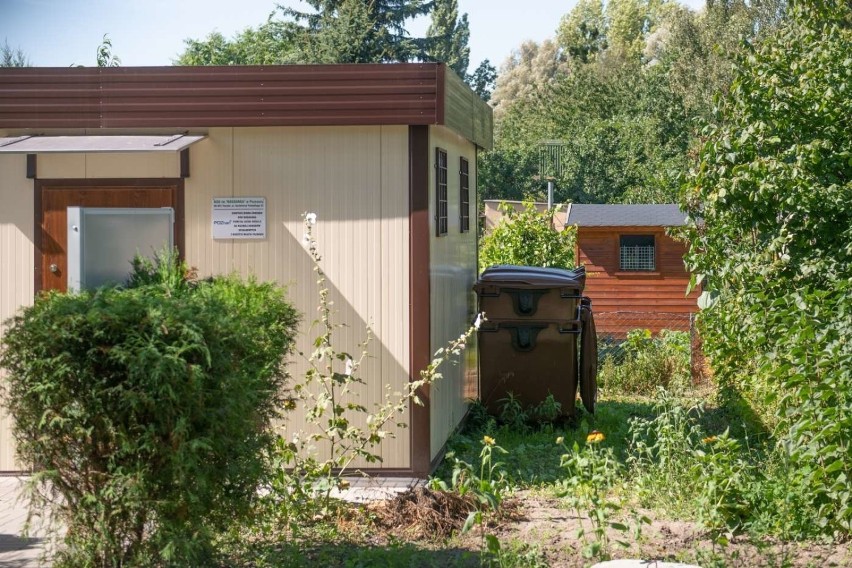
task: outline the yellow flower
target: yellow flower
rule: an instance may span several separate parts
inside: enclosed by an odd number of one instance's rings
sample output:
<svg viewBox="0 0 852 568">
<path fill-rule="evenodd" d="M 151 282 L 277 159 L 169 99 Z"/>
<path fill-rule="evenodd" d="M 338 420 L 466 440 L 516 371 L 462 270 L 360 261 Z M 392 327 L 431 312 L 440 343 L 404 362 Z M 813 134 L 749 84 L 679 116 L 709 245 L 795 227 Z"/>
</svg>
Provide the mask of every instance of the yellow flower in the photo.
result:
<svg viewBox="0 0 852 568">
<path fill-rule="evenodd" d="M 702 439 L 702 442 L 707 444 L 711 444 L 716 442 L 718 438 L 716 437 L 718 436 L 709 436 Z"/>
<path fill-rule="evenodd" d="M 491 446 L 495 444 L 495 439 L 487 435 L 483 437 L 482 443 L 485 445 Z"/>
<path fill-rule="evenodd" d="M 564 437 L 561 437 L 561 436 L 556 439 L 556 444 L 560 444 L 561 445 L 564 441 Z"/>
<path fill-rule="evenodd" d="M 586 442 L 590 444 L 596 444 L 601 442 L 605 440 L 605 436 L 601 431 L 594 430 L 586 437 Z"/>
</svg>

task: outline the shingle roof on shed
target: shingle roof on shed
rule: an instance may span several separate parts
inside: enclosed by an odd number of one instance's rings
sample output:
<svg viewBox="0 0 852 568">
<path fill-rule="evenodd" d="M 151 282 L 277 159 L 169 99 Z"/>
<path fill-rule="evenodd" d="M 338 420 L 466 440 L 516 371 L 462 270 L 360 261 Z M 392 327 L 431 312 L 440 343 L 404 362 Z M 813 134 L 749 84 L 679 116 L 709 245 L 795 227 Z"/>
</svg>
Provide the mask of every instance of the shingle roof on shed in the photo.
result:
<svg viewBox="0 0 852 568">
<path fill-rule="evenodd" d="M 581 227 L 602 226 L 638 226 L 649 227 L 654 226 L 667 227 L 684 226 L 687 215 L 675 204 L 569 204 L 566 225 L 577 225 Z"/>
</svg>

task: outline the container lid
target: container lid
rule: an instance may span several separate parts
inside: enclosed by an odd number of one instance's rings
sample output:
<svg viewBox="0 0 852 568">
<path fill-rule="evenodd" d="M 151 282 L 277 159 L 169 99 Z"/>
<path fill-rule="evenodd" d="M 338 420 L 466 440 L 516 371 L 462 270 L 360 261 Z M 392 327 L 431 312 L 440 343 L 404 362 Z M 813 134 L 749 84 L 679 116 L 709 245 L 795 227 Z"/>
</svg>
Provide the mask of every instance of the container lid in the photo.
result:
<svg viewBox="0 0 852 568">
<path fill-rule="evenodd" d="M 585 284 L 585 268 L 581 266 L 572 270 L 557 268 L 549 268 L 529 266 L 496 265 L 488 268 L 480 275 L 476 285 L 486 285 L 508 287 L 562 288 L 567 287 L 582 290 Z"/>
</svg>

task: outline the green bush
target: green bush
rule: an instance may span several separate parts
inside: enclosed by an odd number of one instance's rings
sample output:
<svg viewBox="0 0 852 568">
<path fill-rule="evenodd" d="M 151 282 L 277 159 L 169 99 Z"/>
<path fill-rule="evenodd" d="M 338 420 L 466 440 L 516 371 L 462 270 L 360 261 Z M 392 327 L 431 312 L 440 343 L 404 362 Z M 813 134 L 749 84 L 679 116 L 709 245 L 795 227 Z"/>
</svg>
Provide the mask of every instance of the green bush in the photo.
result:
<svg viewBox="0 0 852 568">
<path fill-rule="evenodd" d="M 690 383 L 690 338 L 688 333 L 670 330 L 662 330 L 655 338 L 648 329 L 636 329 L 628 332 L 626 340 L 620 344 L 602 347 L 600 351 L 602 361 L 598 377 L 601 388 L 611 393 L 644 395 L 645 396 L 655 392 L 659 386 L 671 391 L 683 391 Z"/>
<path fill-rule="evenodd" d="M 706 127 L 699 163 L 686 182 L 685 204 L 699 222 L 693 223 L 688 265 L 697 280 L 703 280 L 711 301 L 700 317 L 705 348 L 724 399 L 738 405 L 744 400 L 774 430 L 788 467 L 800 478 L 786 485 L 805 506 L 800 515 L 815 518 L 822 533 L 845 539 L 852 533 L 852 445 L 848 444 L 852 423 L 852 163 L 852 24 L 852 6 L 847 2 L 797 2 L 790 5 L 790 17 L 777 33 L 740 59 L 729 97 L 721 106 L 714 125 Z"/>
<path fill-rule="evenodd" d="M 277 286 L 223 276 L 199 282 L 189 281 L 186 267 L 166 254 L 153 263 L 138 260 L 129 287 L 109 287 L 73 294 L 47 293 L 10 322 L 0 363 L 10 371 L 3 399 L 15 420 L 14 431 L 21 465 L 36 470 L 29 488 L 32 509 L 51 508 L 53 518 L 67 529 L 57 560 L 58 566 L 203 565 L 211 556 L 214 531 L 248 513 L 265 473 L 273 437 L 269 422 L 277 415 L 286 377 L 283 361 L 292 347 L 298 316 Z"/>
<path fill-rule="evenodd" d="M 500 210 L 506 216 L 493 230 L 481 238 L 479 254 L 480 272 L 489 266 L 503 264 L 566 268 L 573 268 L 575 264 L 574 244 L 576 231 L 575 227 L 566 227 L 560 232 L 554 228 L 552 222 L 555 211 L 538 212 L 531 200 L 522 204 L 520 211 L 505 203 L 501 203 Z"/>
</svg>

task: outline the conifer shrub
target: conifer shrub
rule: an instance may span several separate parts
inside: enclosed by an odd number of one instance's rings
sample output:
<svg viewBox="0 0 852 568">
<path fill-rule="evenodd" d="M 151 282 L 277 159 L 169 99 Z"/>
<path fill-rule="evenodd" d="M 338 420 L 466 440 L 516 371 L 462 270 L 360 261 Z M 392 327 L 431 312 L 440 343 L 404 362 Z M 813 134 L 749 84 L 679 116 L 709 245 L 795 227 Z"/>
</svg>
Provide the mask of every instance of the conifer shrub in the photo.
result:
<svg viewBox="0 0 852 568">
<path fill-rule="evenodd" d="M 3 400 L 13 417 L 19 463 L 35 471 L 27 489 L 32 511 L 51 510 L 51 518 L 66 529 L 55 560 L 59 566 L 204 565 L 213 556 L 212 538 L 218 529 L 248 513 L 266 472 L 274 436 L 269 423 L 277 415 L 286 381 L 285 360 L 292 347 L 299 317 L 278 286 L 223 276 L 197 282 L 173 254 L 163 254 L 154 262 L 137 259 L 129 285 L 68 294 L 52 292 L 39 296 L 33 305 L 8 322 L 0 364 L 9 371 Z"/>
</svg>

